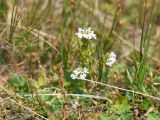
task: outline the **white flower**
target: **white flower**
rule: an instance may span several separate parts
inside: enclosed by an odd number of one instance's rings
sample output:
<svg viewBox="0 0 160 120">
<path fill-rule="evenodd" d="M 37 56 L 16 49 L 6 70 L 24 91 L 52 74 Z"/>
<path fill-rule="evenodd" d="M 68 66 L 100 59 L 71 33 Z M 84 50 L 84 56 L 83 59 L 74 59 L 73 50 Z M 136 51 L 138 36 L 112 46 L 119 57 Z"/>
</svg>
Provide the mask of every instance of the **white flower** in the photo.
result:
<svg viewBox="0 0 160 120">
<path fill-rule="evenodd" d="M 74 79 L 78 78 L 77 77 L 75 74 L 71 74 L 71 78 Z"/>
<path fill-rule="evenodd" d="M 83 68 L 83 72 L 85 73 L 89 73 L 87 68 Z"/>
<path fill-rule="evenodd" d="M 110 57 L 116 58 L 116 54 L 113 52 L 111 52 L 110 55 Z"/>
<path fill-rule="evenodd" d="M 81 28 L 79 28 L 77 33 L 74 34 L 76 35 L 80 38 L 84 37 L 83 36 L 82 32 L 83 34 L 84 32 L 85 31 Z"/>
<path fill-rule="evenodd" d="M 71 76 L 72 79 L 85 79 L 86 78 L 88 73 L 89 73 L 87 68 L 79 68 L 75 69 L 72 73 Z"/>
<path fill-rule="evenodd" d="M 108 59 L 106 63 L 108 66 L 112 66 L 116 61 L 116 54 L 113 52 L 111 52 Z"/>
<path fill-rule="evenodd" d="M 91 39 L 93 38 L 96 39 L 96 34 L 93 33 L 95 32 L 91 30 L 91 27 L 90 27 L 86 29 L 79 28 L 77 33 L 74 34 L 76 35 L 80 38 Z"/>
<path fill-rule="evenodd" d="M 106 63 L 108 66 L 112 66 L 113 64 L 116 60 L 115 58 L 109 58 Z"/>
<path fill-rule="evenodd" d="M 79 75 L 80 80 L 81 79 L 85 79 L 87 75 L 88 74 L 82 73 Z"/>
<path fill-rule="evenodd" d="M 79 105 L 80 104 L 76 101 L 77 102 L 72 103 L 72 107 L 73 109 L 77 109 Z"/>
<path fill-rule="evenodd" d="M 80 67 L 79 69 L 78 67 L 77 69 L 72 72 L 77 76 L 78 76 L 81 71 Z"/>
</svg>

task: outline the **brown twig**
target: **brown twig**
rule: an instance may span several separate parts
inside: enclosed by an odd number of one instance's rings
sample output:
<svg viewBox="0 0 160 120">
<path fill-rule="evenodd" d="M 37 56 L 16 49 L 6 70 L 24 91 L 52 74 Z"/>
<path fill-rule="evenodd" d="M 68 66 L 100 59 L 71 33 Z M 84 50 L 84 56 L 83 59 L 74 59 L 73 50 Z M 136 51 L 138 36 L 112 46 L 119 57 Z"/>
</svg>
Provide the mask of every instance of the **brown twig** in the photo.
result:
<svg viewBox="0 0 160 120">
<path fill-rule="evenodd" d="M 122 88 L 115 86 L 107 84 L 100 82 L 87 79 L 81 79 L 79 80 L 87 81 L 93 83 L 95 83 L 101 85 L 106 86 L 110 88 L 112 88 L 123 91 L 128 92 L 135 94 L 145 96 L 143 97 L 148 97 L 152 99 L 160 101 L 160 98 L 158 97 L 153 96 L 145 93 L 143 93 L 136 91 L 123 88 Z"/>
</svg>

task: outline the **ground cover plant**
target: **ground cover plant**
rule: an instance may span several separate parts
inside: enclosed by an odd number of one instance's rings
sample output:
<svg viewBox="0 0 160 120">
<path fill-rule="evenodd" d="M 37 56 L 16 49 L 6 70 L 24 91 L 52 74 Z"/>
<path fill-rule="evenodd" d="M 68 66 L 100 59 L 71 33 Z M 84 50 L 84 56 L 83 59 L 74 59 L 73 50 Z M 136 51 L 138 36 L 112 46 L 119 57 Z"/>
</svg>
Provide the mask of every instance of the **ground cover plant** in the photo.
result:
<svg viewBox="0 0 160 120">
<path fill-rule="evenodd" d="M 159 7 L 160 5 L 160 0 L 0 0 L 0 120 L 78 120 L 160 120 L 160 55 L 160 47 L 160 29 L 159 25 L 160 11 Z"/>
</svg>

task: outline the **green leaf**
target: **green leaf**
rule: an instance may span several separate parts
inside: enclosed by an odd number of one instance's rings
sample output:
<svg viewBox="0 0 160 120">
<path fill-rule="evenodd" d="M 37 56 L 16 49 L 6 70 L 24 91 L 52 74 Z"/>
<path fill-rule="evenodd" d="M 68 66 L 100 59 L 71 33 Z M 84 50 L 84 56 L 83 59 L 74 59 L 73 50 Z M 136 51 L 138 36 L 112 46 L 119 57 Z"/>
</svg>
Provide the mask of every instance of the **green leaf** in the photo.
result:
<svg viewBox="0 0 160 120">
<path fill-rule="evenodd" d="M 160 118 L 160 113 L 158 112 L 150 112 L 147 117 L 147 120 L 159 120 Z"/>
<path fill-rule="evenodd" d="M 133 106 L 129 105 L 128 100 L 126 97 L 122 97 L 118 100 L 120 101 L 118 101 L 113 105 L 111 107 L 112 110 L 122 112 L 129 111 L 132 107 Z"/>
<path fill-rule="evenodd" d="M 127 69 L 125 73 L 124 72 L 125 79 L 124 79 L 128 85 L 132 85 L 132 83 L 133 81 L 129 70 Z"/>
<path fill-rule="evenodd" d="M 99 120 L 116 120 L 120 117 L 119 116 L 113 115 L 109 115 L 102 113 L 101 113 L 99 117 Z"/>
<path fill-rule="evenodd" d="M 62 107 L 62 100 L 59 98 L 55 98 L 53 102 L 51 107 L 53 112 L 54 113 L 58 113 Z"/>
<path fill-rule="evenodd" d="M 158 83 L 160 83 L 160 76 L 156 77 L 154 81 Z"/>
<path fill-rule="evenodd" d="M 39 88 L 39 86 L 37 82 L 38 81 L 32 80 L 30 82 L 32 86 L 32 87 Z"/>
<path fill-rule="evenodd" d="M 39 77 L 37 83 L 38 81 L 38 86 L 40 87 L 46 84 L 46 80 L 44 76 L 41 76 Z"/>
<path fill-rule="evenodd" d="M 148 110 L 150 106 L 150 101 L 146 99 L 144 99 L 143 103 L 141 105 L 141 109 L 144 110 Z"/>
<path fill-rule="evenodd" d="M 132 120 L 133 119 L 132 116 L 133 116 L 131 112 L 129 111 L 127 112 L 122 112 L 121 115 L 122 120 Z"/>
<path fill-rule="evenodd" d="M 14 75 L 14 76 L 9 79 L 9 80 L 14 87 L 22 87 L 26 85 L 26 80 L 24 79 L 25 78 L 19 75 Z"/>
<path fill-rule="evenodd" d="M 111 73 L 117 72 L 118 73 L 124 73 L 125 71 L 125 64 L 117 64 L 113 66 L 110 70 Z"/>
<path fill-rule="evenodd" d="M 115 104 L 117 105 L 112 105 L 112 108 L 110 109 L 121 112 L 126 111 L 131 109 L 131 106 L 128 104 Z"/>
<path fill-rule="evenodd" d="M 37 46 L 37 44 L 29 44 L 26 50 L 28 52 L 32 52 L 36 50 Z"/>
<path fill-rule="evenodd" d="M 100 120 L 109 120 L 107 116 L 104 114 L 100 114 Z"/>
<path fill-rule="evenodd" d="M 58 74 L 55 73 L 53 76 L 53 80 L 57 81 L 59 78 Z"/>
</svg>

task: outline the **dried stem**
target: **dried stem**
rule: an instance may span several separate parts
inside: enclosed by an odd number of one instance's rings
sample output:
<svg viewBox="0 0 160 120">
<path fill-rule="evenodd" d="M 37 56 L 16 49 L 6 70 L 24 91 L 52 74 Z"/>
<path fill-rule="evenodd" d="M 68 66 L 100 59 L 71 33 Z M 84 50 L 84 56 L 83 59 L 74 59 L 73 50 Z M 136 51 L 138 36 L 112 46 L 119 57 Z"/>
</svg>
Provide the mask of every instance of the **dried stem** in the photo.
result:
<svg viewBox="0 0 160 120">
<path fill-rule="evenodd" d="M 107 86 L 107 87 L 117 89 L 123 91 L 129 92 L 135 94 L 141 95 L 145 97 L 148 97 L 155 100 L 160 100 L 160 98 L 158 97 L 157 97 L 147 94 L 135 91 L 126 89 L 125 88 L 121 88 L 116 86 L 111 85 L 99 82 L 87 79 L 79 79 L 81 80 L 90 82 L 95 83 L 100 85 Z"/>
</svg>

